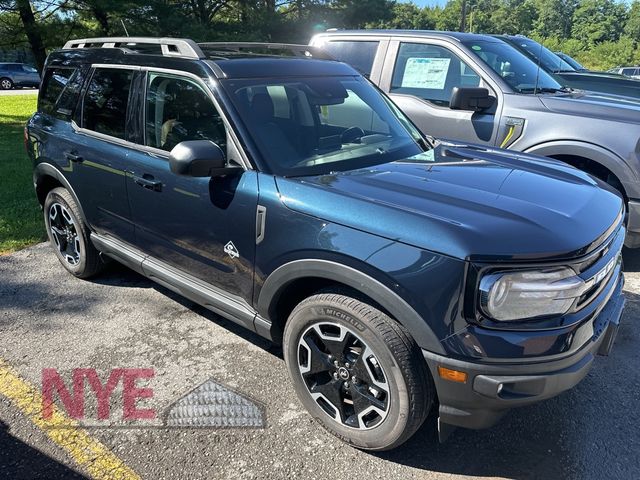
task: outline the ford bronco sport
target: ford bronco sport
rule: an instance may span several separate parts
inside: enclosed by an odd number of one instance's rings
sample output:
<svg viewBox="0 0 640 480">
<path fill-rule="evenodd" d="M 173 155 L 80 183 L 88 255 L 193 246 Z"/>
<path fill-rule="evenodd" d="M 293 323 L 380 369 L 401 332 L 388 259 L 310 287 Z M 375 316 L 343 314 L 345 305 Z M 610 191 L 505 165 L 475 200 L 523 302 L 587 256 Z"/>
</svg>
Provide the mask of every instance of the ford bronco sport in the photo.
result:
<svg viewBox="0 0 640 480">
<path fill-rule="evenodd" d="M 322 59 L 312 47 L 263 44 L 201 44 L 179 39 L 105 38 L 72 41 L 48 57 L 37 111 L 26 126 L 25 141 L 34 166 L 34 183 L 52 246 L 62 265 L 72 274 L 83 279 L 99 273 L 103 257 L 113 258 L 156 282 L 282 345 L 287 368 L 300 401 L 320 424 L 352 446 L 374 450 L 391 449 L 408 439 L 420 426 L 437 400 L 439 404 L 439 428 L 442 439 L 456 426 L 479 428 L 491 426 L 510 408 L 549 398 L 579 383 L 597 355 L 610 352 L 623 308 L 621 250 L 625 234 L 623 200 L 603 182 L 560 162 L 494 149 L 431 142 L 381 93 L 349 65 Z"/>
</svg>

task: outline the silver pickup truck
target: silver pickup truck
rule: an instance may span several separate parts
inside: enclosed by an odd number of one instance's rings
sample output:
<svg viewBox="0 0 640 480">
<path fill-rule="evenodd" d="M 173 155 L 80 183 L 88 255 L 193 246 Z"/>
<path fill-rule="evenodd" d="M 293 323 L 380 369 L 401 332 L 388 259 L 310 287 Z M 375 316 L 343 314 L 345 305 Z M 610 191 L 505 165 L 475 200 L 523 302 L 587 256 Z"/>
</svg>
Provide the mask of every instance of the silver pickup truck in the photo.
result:
<svg viewBox="0 0 640 480">
<path fill-rule="evenodd" d="M 309 44 L 322 48 L 338 60 L 351 64 L 392 97 L 395 102 L 423 132 L 436 138 L 483 144 L 551 157 L 570 164 L 605 181 L 622 193 L 627 204 L 628 232 L 625 244 L 629 247 L 640 247 L 640 101 L 627 97 L 566 89 L 522 53 L 500 39 L 485 35 L 445 32 L 386 30 L 338 31 L 317 34 Z"/>
</svg>

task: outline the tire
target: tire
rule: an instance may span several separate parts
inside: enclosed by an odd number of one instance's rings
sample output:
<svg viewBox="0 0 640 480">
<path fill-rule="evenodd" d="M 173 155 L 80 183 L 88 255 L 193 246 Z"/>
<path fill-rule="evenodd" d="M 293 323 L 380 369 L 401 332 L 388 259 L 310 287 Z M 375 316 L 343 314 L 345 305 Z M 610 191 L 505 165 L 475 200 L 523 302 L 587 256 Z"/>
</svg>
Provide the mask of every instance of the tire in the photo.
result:
<svg viewBox="0 0 640 480">
<path fill-rule="evenodd" d="M 2 77 L 4 78 L 0 78 L 0 89 L 5 90 L 11 90 L 14 86 L 14 84 L 12 80 L 6 77 Z"/>
<path fill-rule="evenodd" d="M 283 342 L 285 360 L 297 395 L 309 413 L 327 430 L 347 443 L 361 449 L 377 451 L 393 449 L 408 440 L 424 422 L 434 401 L 435 391 L 433 382 L 419 347 L 403 327 L 385 314 L 365 302 L 345 295 L 333 293 L 320 293 L 303 300 L 292 312 L 285 327 Z"/>
<path fill-rule="evenodd" d="M 89 232 L 83 221 L 78 207 L 72 196 L 66 189 L 59 187 L 51 190 L 46 197 L 44 204 L 44 218 L 49 240 L 59 260 L 66 270 L 78 278 L 89 278 L 100 272 L 104 265 L 100 258 L 99 252 L 93 245 L 89 239 Z"/>
</svg>

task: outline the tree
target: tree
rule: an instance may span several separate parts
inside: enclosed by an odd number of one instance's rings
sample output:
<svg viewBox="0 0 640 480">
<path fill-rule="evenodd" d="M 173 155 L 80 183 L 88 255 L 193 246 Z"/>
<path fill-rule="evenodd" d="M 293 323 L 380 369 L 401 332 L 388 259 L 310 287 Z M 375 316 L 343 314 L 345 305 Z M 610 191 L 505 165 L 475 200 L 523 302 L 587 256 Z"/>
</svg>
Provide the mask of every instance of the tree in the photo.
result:
<svg viewBox="0 0 640 480">
<path fill-rule="evenodd" d="M 384 22 L 390 20 L 392 16 L 392 9 L 394 2 L 390 0 L 334 0 L 330 3 L 335 19 L 336 25 L 345 28 L 362 28 L 366 25 L 373 22 L 380 21 Z"/>
<path fill-rule="evenodd" d="M 582 0 L 573 13 L 572 37 L 591 45 L 606 41 L 617 41 L 622 33 L 627 19 L 626 7 L 612 0 Z"/>
<path fill-rule="evenodd" d="M 543 38 L 551 37 L 564 38 L 569 38 L 572 30 L 572 18 L 578 2 L 575 0 L 534 0 L 538 16 L 534 24 L 534 32 L 539 36 Z"/>
<path fill-rule="evenodd" d="M 538 14 L 534 2 L 527 0 L 502 0 L 495 8 L 491 16 L 491 28 L 493 33 L 505 34 L 509 34 L 513 35 L 518 34 L 529 35 L 534 25 L 538 18 Z"/>
<path fill-rule="evenodd" d="M 25 33 L 31 48 L 37 68 L 39 72 L 43 71 L 47 55 L 43 39 L 39 28 L 36 22 L 36 19 L 29 0 L 16 0 L 16 8 L 24 28 Z"/>
<path fill-rule="evenodd" d="M 631 5 L 628 16 L 628 19 L 624 30 L 625 34 L 637 43 L 640 43 L 640 0 L 635 0 Z"/>
</svg>

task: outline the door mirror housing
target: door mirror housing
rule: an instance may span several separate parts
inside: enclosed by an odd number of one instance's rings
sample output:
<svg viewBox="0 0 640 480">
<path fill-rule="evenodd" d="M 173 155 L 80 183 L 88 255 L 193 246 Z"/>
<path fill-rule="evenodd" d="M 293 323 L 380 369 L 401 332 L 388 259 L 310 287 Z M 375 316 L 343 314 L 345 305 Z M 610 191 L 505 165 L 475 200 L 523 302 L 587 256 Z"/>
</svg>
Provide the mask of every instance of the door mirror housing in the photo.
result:
<svg viewBox="0 0 640 480">
<path fill-rule="evenodd" d="M 172 173 L 183 176 L 200 177 L 207 177 L 224 175 L 237 168 L 227 167 L 225 155 L 221 148 L 215 143 L 209 140 L 192 140 L 180 142 L 172 149 L 169 156 L 170 168 Z"/>
<path fill-rule="evenodd" d="M 494 104 L 496 100 L 495 97 L 491 96 L 487 88 L 479 87 L 454 87 L 451 95 L 449 108 L 453 110 L 462 110 L 479 112 L 490 109 Z"/>
</svg>

